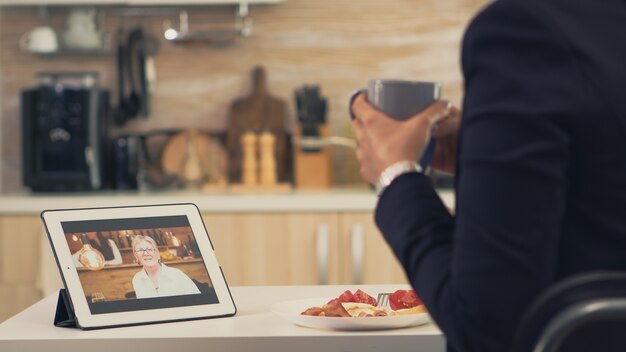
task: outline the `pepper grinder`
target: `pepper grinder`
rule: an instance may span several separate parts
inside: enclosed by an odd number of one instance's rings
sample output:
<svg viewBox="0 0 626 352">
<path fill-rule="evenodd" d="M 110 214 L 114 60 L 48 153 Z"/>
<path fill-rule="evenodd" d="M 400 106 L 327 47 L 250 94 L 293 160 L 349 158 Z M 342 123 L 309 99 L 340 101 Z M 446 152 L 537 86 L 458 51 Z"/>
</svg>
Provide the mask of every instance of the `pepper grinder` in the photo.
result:
<svg viewBox="0 0 626 352">
<path fill-rule="evenodd" d="M 275 151 L 276 137 L 269 131 L 264 131 L 260 137 L 260 181 L 262 186 L 275 186 L 277 182 L 277 173 Z"/>
<path fill-rule="evenodd" d="M 247 131 L 241 136 L 242 150 L 243 155 L 242 166 L 242 183 L 247 186 L 256 186 L 258 181 L 257 174 L 257 135 L 251 131 Z"/>
<path fill-rule="evenodd" d="M 198 131 L 194 129 L 190 131 L 187 140 L 186 151 L 186 157 L 183 161 L 183 170 L 186 187 L 199 187 L 205 175 L 204 174 L 198 151 L 197 138 Z"/>
</svg>

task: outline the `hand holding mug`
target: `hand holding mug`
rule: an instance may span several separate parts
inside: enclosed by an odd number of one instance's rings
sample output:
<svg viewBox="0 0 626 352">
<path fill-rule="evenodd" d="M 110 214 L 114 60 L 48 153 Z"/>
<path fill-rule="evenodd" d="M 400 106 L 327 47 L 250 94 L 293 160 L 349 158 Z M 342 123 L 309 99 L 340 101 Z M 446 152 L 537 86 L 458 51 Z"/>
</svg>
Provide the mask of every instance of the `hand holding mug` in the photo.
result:
<svg viewBox="0 0 626 352">
<path fill-rule="evenodd" d="M 361 89 L 352 96 L 350 103 L 350 111 L 354 120 L 353 125 L 359 146 L 357 150 L 357 157 L 361 163 L 361 174 L 369 183 L 374 183 L 384 168 L 398 161 L 418 161 L 423 171 L 429 167 L 436 149 L 435 139 L 430 138 L 434 123 L 447 116 L 452 109 L 451 105 L 447 102 L 438 102 L 441 94 L 441 85 L 434 82 L 383 80 L 369 80 L 367 89 Z M 421 121 L 420 116 L 426 116 L 426 120 Z"/>
<path fill-rule="evenodd" d="M 450 174 L 455 174 L 457 150 L 458 144 L 458 137 L 461 121 L 461 112 L 457 107 L 451 106 L 448 116 L 438 122 L 432 130 L 432 137 L 437 140 L 437 144 L 434 153 L 431 165 L 433 169 Z"/>
<path fill-rule="evenodd" d="M 361 165 L 360 174 L 368 183 L 375 184 L 383 170 L 389 166 L 399 161 L 420 159 L 427 147 L 430 140 L 432 127 L 448 115 L 451 106 L 446 102 L 439 101 L 431 104 L 425 109 L 410 118 L 403 120 L 394 119 L 376 108 L 369 103 L 364 93 L 360 93 L 354 98 L 351 110 L 355 116 L 352 125 L 357 141 L 357 158 Z"/>
</svg>

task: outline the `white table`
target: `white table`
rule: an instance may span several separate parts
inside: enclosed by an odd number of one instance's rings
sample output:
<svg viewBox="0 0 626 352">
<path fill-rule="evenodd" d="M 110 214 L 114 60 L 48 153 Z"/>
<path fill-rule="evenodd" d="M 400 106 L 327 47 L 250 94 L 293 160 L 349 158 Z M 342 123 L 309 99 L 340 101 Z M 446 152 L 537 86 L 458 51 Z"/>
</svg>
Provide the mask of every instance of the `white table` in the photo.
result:
<svg viewBox="0 0 626 352">
<path fill-rule="evenodd" d="M 336 296 L 347 289 L 353 290 L 360 288 L 367 292 L 384 292 L 398 287 L 385 285 L 353 286 L 288 286 L 232 287 L 232 293 L 239 312 L 234 317 L 83 331 L 77 329 L 56 327 L 52 325 L 57 299 L 57 294 L 49 296 L 0 325 L 0 352 L 29 351 L 97 352 L 146 351 L 154 352 L 163 351 L 295 351 L 299 352 L 344 351 L 416 351 L 436 352 L 445 350 L 445 341 L 439 329 L 432 323 L 416 327 L 402 329 L 381 331 L 353 332 L 319 330 L 296 326 L 271 313 L 269 308 L 272 304 L 293 299 Z"/>
</svg>

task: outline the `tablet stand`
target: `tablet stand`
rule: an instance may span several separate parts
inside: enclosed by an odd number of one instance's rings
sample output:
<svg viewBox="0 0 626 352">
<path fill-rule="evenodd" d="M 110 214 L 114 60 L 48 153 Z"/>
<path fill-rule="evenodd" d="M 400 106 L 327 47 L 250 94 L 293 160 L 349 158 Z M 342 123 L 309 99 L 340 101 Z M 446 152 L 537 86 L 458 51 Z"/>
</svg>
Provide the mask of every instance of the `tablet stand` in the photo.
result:
<svg viewBox="0 0 626 352">
<path fill-rule="evenodd" d="M 67 292 L 64 288 L 59 291 L 59 295 L 54 320 L 54 325 L 60 327 L 77 327 L 75 317 L 74 311 L 71 306 Z"/>
</svg>

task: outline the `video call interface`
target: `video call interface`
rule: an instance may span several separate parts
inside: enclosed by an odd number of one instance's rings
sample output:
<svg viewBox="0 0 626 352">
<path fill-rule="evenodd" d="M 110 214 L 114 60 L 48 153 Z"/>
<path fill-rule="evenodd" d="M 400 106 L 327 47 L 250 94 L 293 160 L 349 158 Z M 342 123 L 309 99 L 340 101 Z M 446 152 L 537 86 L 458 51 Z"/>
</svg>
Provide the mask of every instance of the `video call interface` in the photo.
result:
<svg viewBox="0 0 626 352">
<path fill-rule="evenodd" d="M 167 216 L 63 222 L 61 223 L 91 314 L 97 314 L 212 304 L 219 303 L 211 280 L 206 269 L 201 253 L 187 217 L 183 216 Z"/>
</svg>

